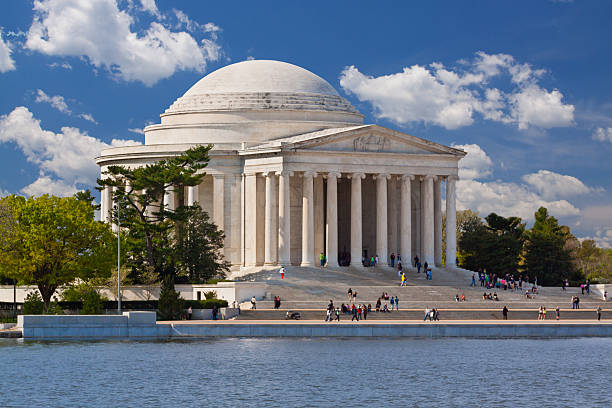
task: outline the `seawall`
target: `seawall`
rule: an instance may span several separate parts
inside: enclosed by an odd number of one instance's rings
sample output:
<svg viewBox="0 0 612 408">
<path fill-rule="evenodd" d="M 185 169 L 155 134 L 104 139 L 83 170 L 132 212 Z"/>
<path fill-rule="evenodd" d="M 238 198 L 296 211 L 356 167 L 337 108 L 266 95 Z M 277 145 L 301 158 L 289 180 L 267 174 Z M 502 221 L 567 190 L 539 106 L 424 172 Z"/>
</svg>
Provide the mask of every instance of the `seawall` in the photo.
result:
<svg viewBox="0 0 612 408">
<path fill-rule="evenodd" d="M 316 321 L 199 321 L 155 322 L 155 312 L 127 312 L 120 316 L 19 316 L 18 327 L 22 330 L 24 339 L 42 340 L 55 339 L 164 339 L 187 338 L 236 337 L 377 337 L 451 338 L 455 337 L 476 338 L 556 338 L 579 337 L 612 337 L 612 321 L 567 321 L 563 322 L 551 321 L 452 321 L 438 322 L 404 321 L 352 322 L 348 321 L 327 323 Z"/>
</svg>

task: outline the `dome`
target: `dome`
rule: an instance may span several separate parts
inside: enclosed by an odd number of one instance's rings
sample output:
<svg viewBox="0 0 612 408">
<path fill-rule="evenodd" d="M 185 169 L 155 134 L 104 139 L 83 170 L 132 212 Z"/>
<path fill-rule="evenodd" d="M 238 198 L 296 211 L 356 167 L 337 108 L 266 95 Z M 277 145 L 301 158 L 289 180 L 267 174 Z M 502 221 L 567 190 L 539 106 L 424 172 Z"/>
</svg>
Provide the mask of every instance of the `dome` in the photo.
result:
<svg viewBox="0 0 612 408">
<path fill-rule="evenodd" d="M 204 77 L 189 89 L 184 96 L 231 93 L 300 93 L 339 96 L 335 89 L 325 80 L 304 68 L 285 62 L 269 60 L 251 60 L 237 63 L 221 68 Z"/>
<path fill-rule="evenodd" d="M 219 69 L 202 78 L 172 104 L 161 116 L 161 123 L 145 127 L 145 144 L 209 143 L 221 148 L 233 149 L 237 146 L 245 146 L 330 128 L 337 128 L 363 124 L 363 116 L 324 79 L 305 69 L 285 62 L 266 60 L 252 60 L 236 63 Z"/>
<path fill-rule="evenodd" d="M 270 110 L 299 111 L 316 111 L 341 112 L 354 114 L 358 113 L 353 106 L 336 91 L 328 82 L 306 69 L 284 62 L 268 60 L 250 60 L 233 64 L 219 69 L 209 74 L 200 80 L 166 110 L 166 114 L 193 112 Z"/>
</svg>

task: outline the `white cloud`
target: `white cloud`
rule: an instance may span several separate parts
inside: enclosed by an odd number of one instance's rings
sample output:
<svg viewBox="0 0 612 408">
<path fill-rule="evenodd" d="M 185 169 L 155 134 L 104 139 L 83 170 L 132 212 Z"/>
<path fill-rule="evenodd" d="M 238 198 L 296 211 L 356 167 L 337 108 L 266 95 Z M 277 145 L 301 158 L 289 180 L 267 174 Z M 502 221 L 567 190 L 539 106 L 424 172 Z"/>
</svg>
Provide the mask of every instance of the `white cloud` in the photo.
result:
<svg viewBox="0 0 612 408">
<path fill-rule="evenodd" d="M 64 97 L 59 95 L 52 96 L 48 96 L 45 92 L 38 88 L 37 95 L 35 101 L 38 103 L 48 103 L 54 108 L 61 112 L 68 114 L 72 113 L 67 104 Z"/>
<path fill-rule="evenodd" d="M 79 189 L 77 185 L 95 186 L 100 170 L 93 160 L 102 150 L 112 146 L 135 145 L 140 143 L 128 140 L 113 140 L 110 145 L 99 140 L 76 128 L 70 127 L 62 127 L 60 134 L 41 128 L 40 123 L 26 107 L 21 106 L 14 109 L 11 113 L 0 117 L 0 143 L 15 143 L 23 153 L 28 161 L 38 166 L 40 171 L 39 179 L 22 189 L 23 193 L 34 194 L 46 192 L 61 195 L 70 195 Z"/>
<path fill-rule="evenodd" d="M 600 189 L 592 188 L 587 186 L 580 180 L 572 176 L 559 174 L 548 170 L 539 170 L 538 172 L 525 175 L 521 179 L 534 188 L 544 199 L 551 200 L 562 197 L 568 197 L 600 191 Z"/>
<path fill-rule="evenodd" d="M 526 220 L 532 220 L 535 212 L 541 206 L 546 207 L 553 216 L 580 216 L 580 210 L 564 198 L 597 190 L 587 186 L 575 177 L 558 174 L 547 170 L 543 170 L 523 176 L 524 183 L 517 183 L 497 181 L 488 182 L 476 180 L 478 178 L 486 178 L 492 176 L 492 161 L 483 149 L 477 145 L 454 145 L 453 147 L 460 148 L 466 151 L 468 155 L 459 162 L 459 169 L 460 179 L 457 185 L 457 208 L 462 209 L 470 209 L 486 215 L 492 212 L 505 216 L 518 216 Z"/>
<path fill-rule="evenodd" d="M 530 125 L 543 128 L 562 127 L 573 125 L 574 111 L 574 106 L 563 104 L 562 100 L 563 96 L 557 89 L 549 92 L 536 85 L 529 85 L 521 91 L 510 96 L 512 113 L 518 122 L 518 129 L 527 129 Z"/>
<path fill-rule="evenodd" d="M 489 177 L 492 173 L 492 168 L 493 164 L 490 158 L 480 146 L 475 144 L 455 145 L 453 143 L 452 147 L 463 150 L 468 154 L 460 161 L 459 176 L 462 180 L 468 179 L 483 178 Z"/>
<path fill-rule="evenodd" d="M 51 68 L 57 68 L 59 67 L 64 69 L 71 70 L 72 68 L 71 64 L 64 62 L 62 63 L 54 62 L 47 65 Z"/>
<path fill-rule="evenodd" d="M 490 55 L 483 52 L 477 52 L 473 62 L 462 61 L 459 68 L 447 69 L 442 64 L 434 62 L 428 66 L 415 65 L 403 68 L 402 72 L 376 77 L 364 75 L 354 66 L 346 67 L 341 73 L 340 84 L 345 91 L 354 95 L 361 101 L 366 101 L 373 105 L 375 115 L 402 124 L 417 123 L 434 124 L 450 130 L 473 124 L 475 112 L 486 120 L 516 124 L 519 129 L 526 129 L 531 126 L 546 128 L 570 126 L 574 124 L 574 106 L 562 103 L 563 95 L 557 90 L 548 91 L 537 84 L 545 70 L 532 68 L 530 64 L 518 63 L 512 56 L 505 54 Z M 491 79 L 505 76 L 511 80 L 506 83 L 507 92 L 487 86 Z"/>
<path fill-rule="evenodd" d="M 91 114 L 86 113 L 82 113 L 77 116 L 92 123 L 97 124 L 99 124 L 98 123 Z"/>
<path fill-rule="evenodd" d="M 143 10 L 160 19 L 162 18 L 162 16 L 157 7 L 155 0 L 141 0 L 141 5 Z"/>
<path fill-rule="evenodd" d="M 214 39 L 202 38 L 199 42 L 187 32 L 174 32 L 158 22 L 152 22 L 143 33 L 131 31 L 135 21 L 129 10 L 120 10 L 116 0 L 35 0 L 34 5 L 34 18 L 27 35 L 26 48 L 49 55 L 85 57 L 95 68 L 104 68 L 117 78 L 127 81 L 139 81 L 149 86 L 164 78 L 171 76 L 178 70 L 193 70 L 203 73 L 208 62 L 219 57 L 219 47 Z M 143 6 L 151 7 L 155 2 L 142 2 Z"/>
<path fill-rule="evenodd" d="M 15 63 L 11 56 L 12 51 L 10 45 L 8 41 L 5 42 L 2 37 L 2 30 L 0 30 L 0 73 L 11 71 L 16 69 Z"/>
<path fill-rule="evenodd" d="M 128 128 L 128 131 L 134 133 L 142 135 L 144 135 L 144 130 L 140 128 Z"/>
<path fill-rule="evenodd" d="M 60 95 L 50 96 L 40 89 L 38 89 L 36 97 L 35 102 L 40 103 L 47 103 L 55 109 L 59 111 L 68 115 L 72 115 L 73 113 L 69 107 L 64 97 Z M 87 113 L 76 114 L 77 118 L 78 117 L 93 123 L 98 125 L 98 123 L 91 114 Z"/>
<path fill-rule="evenodd" d="M 600 128 L 596 128 L 592 136 L 593 139 L 599 141 L 604 142 L 608 142 L 612 143 L 612 127 L 602 128 L 604 127 L 598 127 Z"/>
</svg>

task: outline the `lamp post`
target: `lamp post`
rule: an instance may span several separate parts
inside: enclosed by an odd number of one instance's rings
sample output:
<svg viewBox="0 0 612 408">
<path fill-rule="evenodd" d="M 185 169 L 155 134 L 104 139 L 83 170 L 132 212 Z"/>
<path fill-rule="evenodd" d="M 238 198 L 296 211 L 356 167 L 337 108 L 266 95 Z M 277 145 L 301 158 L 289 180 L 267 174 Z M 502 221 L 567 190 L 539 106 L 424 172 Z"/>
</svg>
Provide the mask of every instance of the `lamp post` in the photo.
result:
<svg viewBox="0 0 612 408">
<path fill-rule="evenodd" d="M 121 252 L 120 235 L 121 231 L 120 216 L 120 198 L 117 201 L 117 228 L 118 226 L 117 233 L 118 239 L 117 244 L 118 250 L 117 263 L 118 271 L 117 284 L 118 292 L 117 296 L 118 302 L 118 314 L 121 315 L 121 286 L 120 282 L 121 278 L 121 265 L 120 256 Z"/>
</svg>

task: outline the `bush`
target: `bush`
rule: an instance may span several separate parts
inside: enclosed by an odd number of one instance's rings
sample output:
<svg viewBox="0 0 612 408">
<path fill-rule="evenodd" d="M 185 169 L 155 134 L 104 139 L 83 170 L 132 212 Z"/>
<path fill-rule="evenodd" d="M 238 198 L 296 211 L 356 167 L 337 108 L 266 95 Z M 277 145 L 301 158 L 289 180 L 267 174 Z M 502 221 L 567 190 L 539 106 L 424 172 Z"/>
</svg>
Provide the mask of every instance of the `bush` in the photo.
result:
<svg viewBox="0 0 612 408">
<path fill-rule="evenodd" d="M 103 305 L 104 299 L 97 291 L 93 290 L 86 293 L 83 302 L 83 306 L 81 310 L 80 314 L 85 315 L 90 315 L 103 314 Z"/>
<path fill-rule="evenodd" d="M 204 300 L 184 300 L 184 308 L 192 307 L 194 309 L 212 309 L 215 305 L 219 308 L 223 308 L 228 306 L 228 301 L 221 299 L 208 299 Z"/>
<path fill-rule="evenodd" d="M 215 291 L 206 291 L 208 292 L 204 292 L 205 299 L 216 299 L 217 297 L 217 292 Z"/>
<path fill-rule="evenodd" d="M 184 301 L 180 296 L 180 295 L 174 288 L 174 282 L 170 279 L 165 279 L 161 286 L 160 297 L 158 303 L 158 320 L 175 320 L 183 318 L 184 305 Z"/>
<path fill-rule="evenodd" d="M 43 314 L 44 305 L 42 299 L 40 295 L 36 290 L 32 292 L 28 293 L 25 299 L 23 307 L 23 315 L 39 315 Z"/>
</svg>

